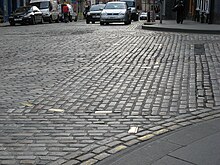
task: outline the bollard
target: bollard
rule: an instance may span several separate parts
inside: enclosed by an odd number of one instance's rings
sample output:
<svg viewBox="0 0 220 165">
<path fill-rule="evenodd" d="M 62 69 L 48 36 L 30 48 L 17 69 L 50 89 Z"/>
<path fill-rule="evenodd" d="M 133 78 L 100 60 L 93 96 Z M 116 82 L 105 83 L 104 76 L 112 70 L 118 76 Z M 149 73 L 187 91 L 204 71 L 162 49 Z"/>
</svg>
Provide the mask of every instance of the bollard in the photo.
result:
<svg viewBox="0 0 220 165">
<path fill-rule="evenodd" d="M 147 22 L 150 22 L 150 11 L 148 11 L 147 14 Z"/>
</svg>

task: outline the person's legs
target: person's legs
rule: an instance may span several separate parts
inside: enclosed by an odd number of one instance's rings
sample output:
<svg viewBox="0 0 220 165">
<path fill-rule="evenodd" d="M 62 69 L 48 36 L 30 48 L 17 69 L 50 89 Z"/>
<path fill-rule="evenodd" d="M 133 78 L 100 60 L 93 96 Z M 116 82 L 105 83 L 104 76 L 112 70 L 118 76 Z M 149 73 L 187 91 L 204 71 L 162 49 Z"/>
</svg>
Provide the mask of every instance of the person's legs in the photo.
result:
<svg viewBox="0 0 220 165">
<path fill-rule="evenodd" d="M 68 13 L 64 13 L 64 22 L 67 23 L 68 21 Z"/>
<path fill-rule="evenodd" d="M 179 24 L 181 20 L 180 19 L 180 15 L 178 11 L 177 12 L 177 24 Z"/>
</svg>

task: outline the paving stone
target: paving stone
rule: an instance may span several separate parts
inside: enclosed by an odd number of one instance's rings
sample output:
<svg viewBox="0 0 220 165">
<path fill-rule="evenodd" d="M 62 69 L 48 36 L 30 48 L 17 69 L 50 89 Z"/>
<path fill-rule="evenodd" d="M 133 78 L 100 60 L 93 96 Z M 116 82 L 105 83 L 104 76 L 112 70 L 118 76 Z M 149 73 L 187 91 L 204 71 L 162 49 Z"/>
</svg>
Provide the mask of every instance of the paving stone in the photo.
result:
<svg viewBox="0 0 220 165">
<path fill-rule="evenodd" d="M 90 159 L 82 163 L 80 164 L 82 165 L 90 165 L 94 164 L 99 160 L 94 159 Z"/>
<path fill-rule="evenodd" d="M 78 151 L 71 153 L 63 157 L 66 159 L 73 159 L 83 154 L 83 152 L 81 151 Z"/>
<path fill-rule="evenodd" d="M 102 160 L 111 155 L 109 154 L 108 154 L 104 152 L 102 153 L 101 153 L 98 155 L 94 157 L 94 158 L 98 160 Z"/>
<path fill-rule="evenodd" d="M 15 160 L 3 160 L 1 161 L 0 161 L 2 165 L 9 165 L 16 164 L 18 162 Z"/>
<path fill-rule="evenodd" d="M 77 160 L 70 160 L 68 161 L 64 163 L 62 164 L 64 165 L 75 165 L 81 163 Z"/>
<path fill-rule="evenodd" d="M 94 157 L 95 154 L 91 153 L 87 153 L 89 154 L 86 154 L 76 158 L 77 160 L 84 161 L 90 158 Z"/>
<path fill-rule="evenodd" d="M 82 149 L 82 151 L 87 152 L 92 150 L 100 146 L 96 144 L 92 144 L 90 145 L 89 145 L 86 147 Z"/>
<path fill-rule="evenodd" d="M 114 148 L 108 151 L 108 153 L 113 154 L 127 148 L 127 147 L 123 145 L 118 145 L 120 146 L 117 146 Z"/>
<path fill-rule="evenodd" d="M 133 135 L 129 135 L 131 136 L 128 136 L 121 138 L 121 140 L 126 142 L 133 139 L 137 138 L 137 136 Z"/>
<path fill-rule="evenodd" d="M 130 146 L 131 146 L 140 142 L 140 140 L 134 139 L 132 140 L 131 140 L 125 143 L 125 145 Z"/>
<path fill-rule="evenodd" d="M 156 131 L 163 128 L 162 126 L 156 126 L 148 129 L 151 131 Z"/>
<path fill-rule="evenodd" d="M 98 154 L 108 149 L 110 147 L 102 146 L 98 148 L 97 148 L 92 151 L 93 152 L 97 154 Z"/>
<path fill-rule="evenodd" d="M 59 165 L 65 163 L 67 161 L 64 159 L 59 159 L 53 162 L 49 163 L 49 165 Z"/>
</svg>

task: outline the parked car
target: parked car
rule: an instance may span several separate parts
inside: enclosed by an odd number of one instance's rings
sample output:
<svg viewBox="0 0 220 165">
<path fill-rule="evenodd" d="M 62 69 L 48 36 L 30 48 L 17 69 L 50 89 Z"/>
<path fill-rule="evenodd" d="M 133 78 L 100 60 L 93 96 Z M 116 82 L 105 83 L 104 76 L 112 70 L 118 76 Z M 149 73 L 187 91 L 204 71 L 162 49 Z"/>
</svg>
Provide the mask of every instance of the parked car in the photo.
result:
<svg viewBox="0 0 220 165">
<path fill-rule="evenodd" d="M 31 0 L 29 5 L 36 6 L 40 9 L 43 14 L 43 20 L 46 22 L 52 23 L 53 21 L 58 22 L 59 22 L 59 18 L 58 5 L 56 0 Z"/>
<path fill-rule="evenodd" d="M 142 12 L 140 15 L 140 20 L 147 20 L 147 14 L 148 16 L 147 12 Z"/>
<path fill-rule="evenodd" d="M 131 9 L 129 8 L 128 7 L 126 2 L 119 2 L 113 1 L 115 2 L 108 2 L 101 13 L 100 18 L 100 25 L 104 25 L 105 23 L 107 24 L 117 22 L 124 22 L 125 25 L 131 24 Z"/>
<path fill-rule="evenodd" d="M 60 4 L 58 5 L 59 17 L 60 21 L 62 21 L 63 23 L 64 19 L 64 14 L 63 16 L 62 8 L 64 5 L 68 6 L 69 12 L 68 17 L 70 22 L 72 22 L 74 19 L 75 23 L 78 19 L 78 14 L 75 12 L 74 11 L 72 6 L 68 4 Z"/>
<path fill-rule="evenodd" d="M 148 18 L 148 13 L 146 12 L 142 12 L 140 15 L 140 20 L 147 20 Z M 160 13 L 154 13 L 154 20 L 159 20 L 160 18 Z M 150 17 L 152 20 L 152 16 L 153 14 L 151 11 L 150 13 Z"/>
<path fill-rule="evenodd" d="M 90 8 L 89 12 L 87 12 L 86 19 L 86 23 L 89 24 L 90 22 L 95 23 L 96 21 L 100 21 L 100 16 L 101 12 L 105 6 L 105 4 L 99 4 L 95 5 L 92 5 Z"/>
<path fill-rule="evenodd" d="M 0 23 L 3 23 L 4 21 L 3 15 L 3 11 L 0 9 Z"/>
<path fill-rule="evenodd" d="M 16 23 L 23 24 L 30 24 L 43 23 L 43 21 L 42 12 L 35 6 L 22 6 L 24 7 L 20 7 L 13 12 L 14 13 L 10 15 L 9 20 L 10 25 L 15 25 Z"/>
</svg>

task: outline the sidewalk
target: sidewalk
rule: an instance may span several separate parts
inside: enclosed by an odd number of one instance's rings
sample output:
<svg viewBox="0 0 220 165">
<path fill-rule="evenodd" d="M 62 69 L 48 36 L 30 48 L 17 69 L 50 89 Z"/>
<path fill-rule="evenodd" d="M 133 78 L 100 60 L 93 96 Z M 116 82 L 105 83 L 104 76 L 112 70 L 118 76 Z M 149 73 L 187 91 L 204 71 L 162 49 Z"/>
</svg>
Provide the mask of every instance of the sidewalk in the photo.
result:
<svg viewBox="0 0 220 165">
<path fill-rule="evenodd" d="M 98 163 L 98 165 L 150 165 L 148 164 L 157 165 L 218 165 L 220 161 L 220 145 L 219 141 L 220 137 L 220 119 L 212 119 L 214 120 L 205 121 L 201 123 L 182 128 L 176 131 L 172 132 L 151 140 L 144 143 L 139 144 L 128 149 L 104 160 L 104 161 Z"/>
<path fill-rule="evenodd" d="M 149 30 L 161 31 L 176 32 L 194 33 L 198 33 L 213 34 L 220 34 L 220 25 L 216 24 L 212 24 L 200 23 L 193 21 L 188 20 L 184 20 L 183 24 L 177 24 L 175 20 L 163 20 L 161 25 L 159 20 L 158 20 L 154 23 L 147 23 L 145 20 L 143 27 L 142 25 L 142 29 Z"/>
</svg>

